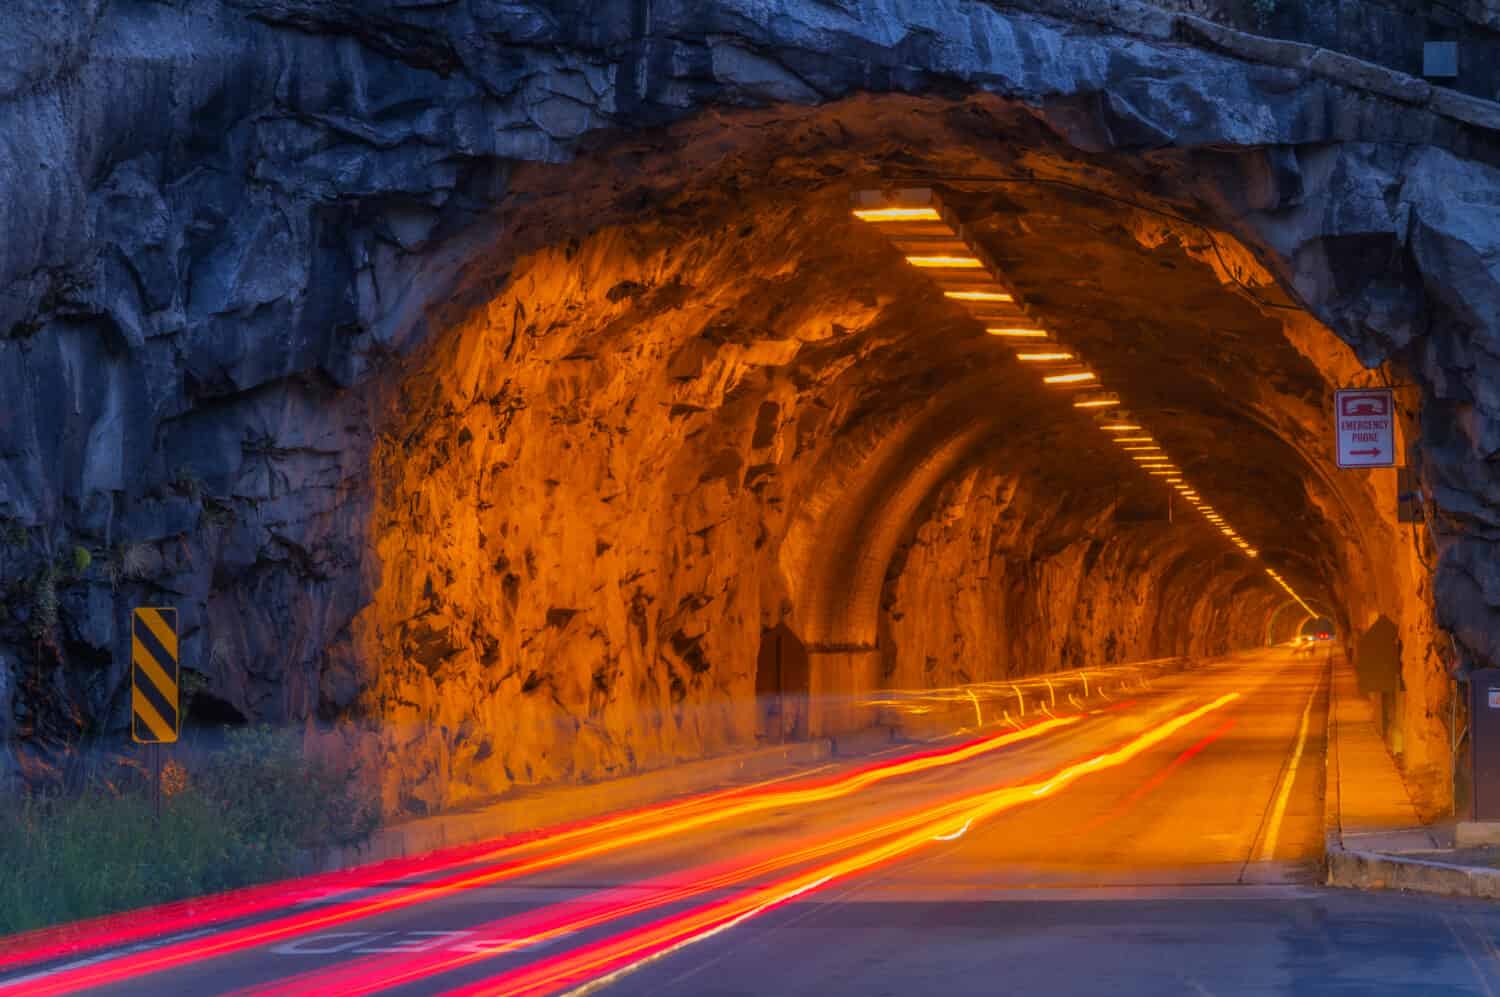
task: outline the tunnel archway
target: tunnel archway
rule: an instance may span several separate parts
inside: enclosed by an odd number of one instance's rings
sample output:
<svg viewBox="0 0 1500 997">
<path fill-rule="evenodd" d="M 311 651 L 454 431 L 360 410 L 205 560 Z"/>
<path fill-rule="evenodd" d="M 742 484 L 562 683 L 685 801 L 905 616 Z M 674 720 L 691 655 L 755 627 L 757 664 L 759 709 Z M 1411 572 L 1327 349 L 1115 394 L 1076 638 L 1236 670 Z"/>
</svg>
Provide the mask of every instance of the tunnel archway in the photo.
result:
<svg viewBox="0 0 1500 997">
<path fill-rule="evenodd" d="M 4 514 L 47 540 L 0 568 L 19 591 L 74 542 L 112 553 L 115 576 L 63 580 L 54 612 L 4 619 L 0 690 L 36 717 L 45 697 L 18 688 L 63 687 L 90 722 L 118 715 L 127 605 L 163 588 L 181 595 L 185 658 L 201 662 L 214 693 L 247 718 L 333 722 L 385 769 L 390 807 L 449 804 L 526 783 L 644 769 L 749 743 L 757 633 L 785 621 L 808 641 L 814 687 L 827 691 L 1172 651 L 1213 652 L 1264 632 L 1278 592 L 1161 523 L 1114 528 L 1111 450 L 1068 425 L 893 253 L 863 238 L 845 210 L 853 188 L 935 185 L 1047 315 L 1136 391 L 1130 403 L 1173 425 L 1198 481 L 1290 583 L 1350 634 L 1392 611 L 1407 651 L 1407 770 L 1443 769 L 1446 749 L 1432 727 L 1449 693 L 1446 666 L 1497 658 L 1491 459 L 1500 439 L 1494 401 L 1494 207 L 1448 194 L 1497 187 L 1497 137 L 1485 115 L 1416 81 L 1204 40 L 1188 20 L 1068 20 L 965 2 L 892 16 L 882 5 L 844 5 L 817 31 L 798 14 L 725 23 L 700 4 L 636 19 L 530 22 L 515 74 L 494 71 L 511 35 L 429 30 L 437 8 L 387 11 L 378 27 L 333 4 L 316 19 L 275 5 L 206 25 L 198 8 L 161 8 L 168 38 L 212 37 L 223 79 L 176 52 L 115 51 L 130 31 L 96 33 L 110 59 L 179 96 L 171 115 L 145 116 L 108 74 L 35 74 L 49 94 L 88 107 L 78 88 L 112 105 L 95 141 L 52 129 L 17 129 L 18 162 L 57 164 L 57 172 L 21 170 L 12 202 L 37 224 L 17 224 L 4 253 L 7 392 L 37 413 L 70 394 L 68 417 L 5 424 Z M 1327 471 L 1320 418 L 1330 385 L 1395 385 L 1427 518 L 1414 530 L 1391 524 L 1395 481 Z"/>
<path fill-rule="evenodd" d="M 523 718 L 513 746 L 479 761 L 434 743 L 450 791 L 667 763 L 764 738 L 764 632 L 786 626 L 807 640 L 808 735 L 839 735 L 875 722 L 859 702 L 871 692 L 1169 655 L 1208 655 L 1260 644 L 1286 595 L 1262 567 L 1272 562 L 1295 589 L 1356 616 L 1399 602 L 1411 581 L 1390 569 L 1412 555 L 1404 535 L 1358 514 L 1374 501 L 1364 480 L 1337 477 L 1322 467 L 1324 394 L 1362 369 L 1349 350 L 1303 312 L 1241 242 L 1186 221 L 1140 179 L 1141 162 L 1082 157 L 1004 103 L 893 97 L 747 117 L 761 124 L 751 140 L 742 121 L 689 122 L 662 139 L 629 139 L 563 171 L 539 171 L 500 243 L 476 258 L 475 286 L 492 258 L 506 261 L 501 289 L 458 296 L 433 318 L 445 331 L 404 375 L 402 420 L 377 458 L 384 577 L 366 621 L 376 661 L 400 662 L 442 633 L 452 674 L 383 671 L 376 695 L 431 704 L 430 728 L 480 731 Z M 849 195 L 892 145 L 926 150 L 918 169 L 942 179 L 981 149 L 997 174 L 1027 170 L 1046 182 L 949 181 L 943 195 L 1068 341 L 1083 345 L 1180 454 L 1205 492 L 1265 551 L 1258 561 L 1182 519 L 1120 523 L 1114 511 L 1150 486 L 1100 433 L 1001 351 L 970 318 L 849 214 Z M 674 161 L 671 183 L 657 172 L 658 145 L 713 148 L 713 159 Z M 663 190 L 621 200 L 612 180 L 627 164 Z M 470 568 L 470 544 L 505 578 L 496 601 L 486 571 Z M 472 660 L 474 646 L 511 665 L 498 682 Z M 469 690 L 451 707 L 438 688 L 457 681 Z M 1431 631 L 1425 602 L 1405 622 Z M 1407 742 L 1441 748 L 1440 731 Z"/>
</svg>

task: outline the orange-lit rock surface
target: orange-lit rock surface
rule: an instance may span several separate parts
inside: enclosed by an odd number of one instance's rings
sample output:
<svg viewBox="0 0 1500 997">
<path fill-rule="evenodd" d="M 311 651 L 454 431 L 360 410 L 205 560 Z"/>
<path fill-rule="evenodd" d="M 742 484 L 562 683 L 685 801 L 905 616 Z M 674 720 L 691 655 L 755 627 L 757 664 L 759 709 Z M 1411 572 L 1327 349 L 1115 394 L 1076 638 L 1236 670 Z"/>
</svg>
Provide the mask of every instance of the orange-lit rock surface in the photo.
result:
<svg viewBox="0 0 1500 997">
<path fill-rule="evenodd" d="M 393 388 L 396 419 L 376 446 L 372 537 L 381 568 L 373 602 L 355 624 L 362 655 L 374 664 L 363 712 L 377 720 L 391 807 L 428 810 L 538 782 L 597 778 L 755 745 L 757 668 L 763 630 L 783 624 L 811 651 L 815 733 L 819 700 L 1174 654 L 1210 655 L 1288 635 L 1306 615 L 1294 610 L 1271 635 L 1266 623 L 1286 598 L 1250 560 L 1132 464 L 1082 415 L 1025 369 L 849 212 L 841 191 L 804 196 L 705 193 L 692 210 L 614 226 L 523 255 L 499 294 L 464 309 Z M 1112 203 L 1035 190 L 955 199 L 981 238 L 1011 254 L 1007 272 L 1054 328 L 1105 371 L 1212 501 L 1281 564 L 1299 565 L 1299 584 L 1351 613 L 1345 627 L 1416 604 L 1370 549 L 1341 546 L 1349 530 L 1395 557 L 1408 536 L 1350 513 L 1361 483 L 1317 471 L 1323 395 L 1354 363 L 1343 345 L 1297 312 L 1282 318 L 1225 289 L 1214 261 L 1178 232 L 1110 226 Z M 823 733 L 855 721 L 831 708 Z"/>
</svg>

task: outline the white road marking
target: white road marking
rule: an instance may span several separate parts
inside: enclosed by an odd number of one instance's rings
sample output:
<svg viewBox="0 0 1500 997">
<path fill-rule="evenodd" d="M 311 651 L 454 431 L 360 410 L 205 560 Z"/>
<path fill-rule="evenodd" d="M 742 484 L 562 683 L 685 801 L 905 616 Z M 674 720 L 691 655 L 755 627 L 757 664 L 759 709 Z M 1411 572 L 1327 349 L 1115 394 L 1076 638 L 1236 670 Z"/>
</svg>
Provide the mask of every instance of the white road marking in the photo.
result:
<svg viewBox="0 0 1500 997">
<path fill-rule="evenodd" d="M 1315 684 L 1302 714 L 1297 738 L 1290 764 L 1280 787 L 1259 856 L 1259 861 L 1270 861 L 1274 855 L 1285 813 L 1295 781 L 1308 734 L 1311 711 L 1321 684 L 1321 677 Z"/>
<path fill-rule="evenodd" d="M 111 950 L 19 976 L 0 979 L 0 988 L 11 987 L 17 984 L 35 982 L 72 970 L 110 961 L 129 955 L 148 951 L 168 945 L 212 934 L 215 929 L 205 928 L 136 944 L 123 948 Z"/>
</svg>

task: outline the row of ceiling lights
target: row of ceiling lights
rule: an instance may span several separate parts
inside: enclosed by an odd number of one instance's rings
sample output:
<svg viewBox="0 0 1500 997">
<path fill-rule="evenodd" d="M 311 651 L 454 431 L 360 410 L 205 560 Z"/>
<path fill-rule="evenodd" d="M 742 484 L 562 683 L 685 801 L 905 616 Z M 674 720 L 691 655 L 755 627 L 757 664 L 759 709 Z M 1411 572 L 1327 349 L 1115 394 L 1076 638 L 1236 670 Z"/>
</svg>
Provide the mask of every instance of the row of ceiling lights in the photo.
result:
<svg viewBox="0 0 1500 997">
<path fill-rule="evenodd" d="M 1117 393 L 1103 390 L 1096 372 L 1086 365 L 1078 351 L 1066 346 L 1025 311 L 1013 291 L 998 278 L 999 270 L 967 239 L 960 225 L 950 219 L 931 189 L 920 188 L 892 192 L 866 191 L 854 195 L 854 216 L 877 227 L 905 256 L 907 262 L 928 274 L 948 298 L 964 306 L 989 334 L 1012 344 L 1017 361 L 1040 368 L 1044 385 L 1073 392 L 1073 407 L 1096 412 L 1098 426 L 1149 476 L 1160 478 L 1249 558 L 1260 554 L 1193 488 L 1153 435 L 1123 407 Z M 1297 602 L 1312 613 L 1305 602 L 1280 575 L 1267 566 L 1267 574 Z"/>
</svg>

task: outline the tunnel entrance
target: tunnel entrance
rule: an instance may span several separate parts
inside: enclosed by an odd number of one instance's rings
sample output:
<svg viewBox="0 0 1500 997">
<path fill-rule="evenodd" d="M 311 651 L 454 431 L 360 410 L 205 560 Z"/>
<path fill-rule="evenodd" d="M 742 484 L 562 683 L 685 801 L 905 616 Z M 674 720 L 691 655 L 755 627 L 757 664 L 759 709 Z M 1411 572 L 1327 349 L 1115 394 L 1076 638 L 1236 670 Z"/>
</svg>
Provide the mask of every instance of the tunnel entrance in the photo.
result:
<svg viewBox="0 0 1500 997">
<path fill-rule="evenodd" d="M 1234 235 L 1189 220 L 1161 187 L 1196 182 L 1133 156 L 1086 163 L 1028 116 L 998 102 L 887 98 L 744 117 L 755 129 L 708 121 L 603 149 L 566 169 L 529 175 L 506 229 L 432 321 L 442 330 L 402 373 L 396 419 L 374 452 L 380 585 L 357 633 L 379 666 L 372 700 L 406 743 L 388 746 L 391 782 L 440 781 L 451 802 L 510 786 L 656 767 L 767 742 L 840 734 L 875 723 L 861 699 L 880 689 L 940 688 L 1161 656 L 1209 656 L 1290 637 L 1316 604 L 1346 634 L 1386 611 L 1423 655 L 1402 708 L 1407 758 L 1441 784 L 1449 738 L 1431 720 L 1448 682 L 1434 645 L 1424 541 L 1393 523 L 1394 483 L 1364 471 L 1339 476 L 1326 458 L 1326 400 L 1334 388 L 1387 376 L 1367 370 Z M 890 199 L 925 188 L 945 229 L 882 231 L 852 210 L 860 190 Z M 934 176 L 928 188 L 880 179 L 892 143 L 925 153 L 901 168 Z M 629 199 L 618 193 L 621 176 L 641 178 Z M 977 280 L 968 260 L 983 261 L 994 279 Z"/>
<path fill-rule="evenodd" d="M 763 631 L 756 663 L 757 737 L 769 744 L 804 739 L 808 732 L 807 726 L 809 659 L 805 646 L 784 622 Z"/>
</svg>

